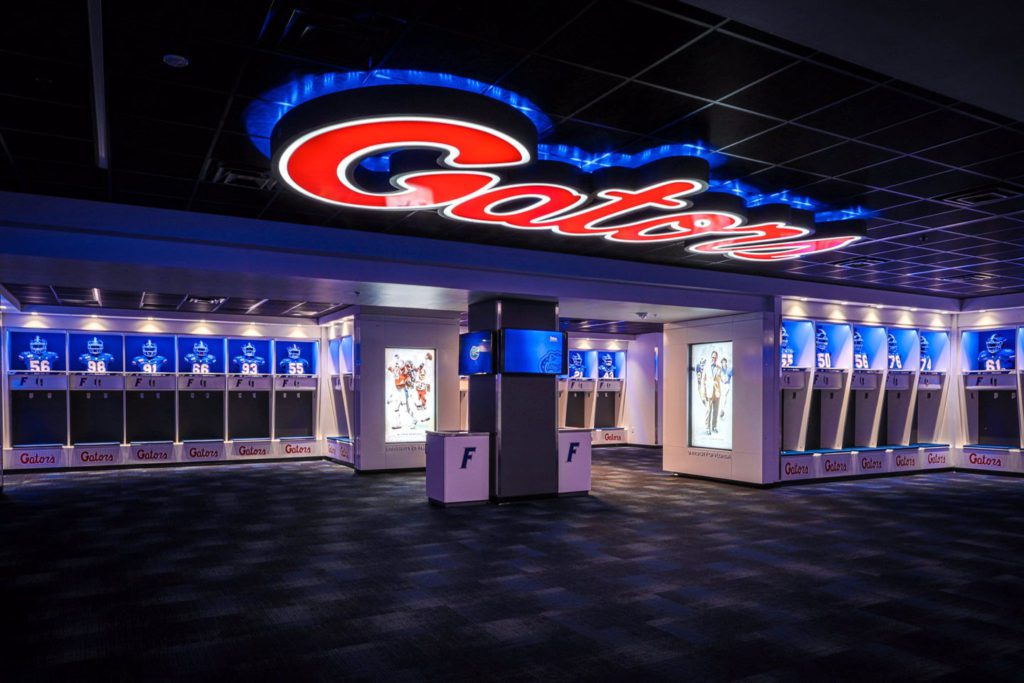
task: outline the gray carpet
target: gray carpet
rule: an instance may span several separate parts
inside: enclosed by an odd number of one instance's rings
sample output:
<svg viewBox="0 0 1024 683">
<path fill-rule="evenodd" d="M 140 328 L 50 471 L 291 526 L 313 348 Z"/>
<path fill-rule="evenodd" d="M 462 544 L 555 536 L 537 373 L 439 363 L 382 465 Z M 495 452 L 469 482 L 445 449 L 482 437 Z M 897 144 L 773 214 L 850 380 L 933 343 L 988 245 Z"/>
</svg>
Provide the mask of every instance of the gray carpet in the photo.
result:
<svg viewBox="0 0 1024 683">
<path fill-rule="evenodd" d="M 596 450 L 593 497 L 439 510 L 426 505 L 422 473 L 364 476 L 324 462 L 10 476 L 0 504 L 4 679 L 118 680 L 199 678 L 513 680 L 737 679 L 1022 680 L 1024 669 L 1024 479 L 949 473 L 759 490 L 677 478 L 660 472 L 660 452 L 626 447 Z"/>
</svg>

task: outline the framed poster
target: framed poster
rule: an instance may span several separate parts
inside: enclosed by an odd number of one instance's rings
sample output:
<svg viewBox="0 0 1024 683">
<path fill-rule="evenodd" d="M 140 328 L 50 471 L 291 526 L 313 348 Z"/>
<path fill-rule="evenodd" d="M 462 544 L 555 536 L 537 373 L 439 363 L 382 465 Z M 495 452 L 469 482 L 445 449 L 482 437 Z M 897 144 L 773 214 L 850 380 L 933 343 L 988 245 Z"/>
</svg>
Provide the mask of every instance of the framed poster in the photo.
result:
<svg viewBox="0 0 1024 683">
<path fill-rule="evenodd" d="M 436 421 L 435 368 L 436 351 L 432 349 L 414 348 L 385 348 L 385 443 L 418 443 L 426 441 L 426 432 L 434 430 Z"/>
<path fill-rule="evenodd" d="M 733 390 L 733 358 L 731 341 L 690 344 L 689 413 L 689 446 L 725 450 L 732 450 L 733 428 L 732 394 Z"/>
</svg>

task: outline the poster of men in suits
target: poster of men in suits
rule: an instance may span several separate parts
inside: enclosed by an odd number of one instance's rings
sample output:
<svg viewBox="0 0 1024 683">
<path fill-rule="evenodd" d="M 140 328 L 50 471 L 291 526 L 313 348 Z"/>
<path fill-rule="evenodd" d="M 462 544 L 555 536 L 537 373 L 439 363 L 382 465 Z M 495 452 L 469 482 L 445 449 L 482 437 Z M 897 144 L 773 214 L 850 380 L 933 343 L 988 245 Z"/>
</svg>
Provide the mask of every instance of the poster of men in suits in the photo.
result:
<svg viewBox="0 0 1024 683">
<path fill-rule="evenodd" d="M 733 430 L 732 399 L 733 358 L 731 341 L 690 344 L 690 446 L 731 450 Z"/>
</svg>

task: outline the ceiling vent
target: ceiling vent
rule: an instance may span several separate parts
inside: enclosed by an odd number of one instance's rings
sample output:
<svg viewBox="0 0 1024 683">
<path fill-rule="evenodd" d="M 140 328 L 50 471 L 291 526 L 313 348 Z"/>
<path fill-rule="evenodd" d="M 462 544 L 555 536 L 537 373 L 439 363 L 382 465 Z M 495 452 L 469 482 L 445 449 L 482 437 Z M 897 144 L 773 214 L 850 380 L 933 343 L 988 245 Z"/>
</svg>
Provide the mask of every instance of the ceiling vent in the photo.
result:
<svg viewBox="0 0 1024 683">
<path fill-rule="evenodd" d="M 1019 191 L 1004 185 L 988 185 L 945 195 L 935 198 L 941 201 L 961 207 L 976 207 L 1012 198 L 1019 195 Z"/>
<path fill-rule="evenodd" d="M 206 297 L 190 296 L 187 301 L 192 304 L 197 304 L 214 306 L 218 306 L 224 303 L 227 299 L 224 297 L 214 298 Z"/>
<path fill-rule="evenodd" d="M 938 278 L 942 281 L 951 282 L 972 283 L 977 282 L 981 282 L 993 279 L 993 276 L 982 274 L 969 274 L 963 275 L 941 278 Z"/>
<path fill-rule="evenodd" d="M 831 263 L 834 266 L 844 268 L 867 268 L 889 262 L 885 259 L 870 257 L 855 257 Z"/>
<path fill-rule="evenodd" d="M 269 172 L 264 170 L 219 164 L 216 169 L 212 181 L 213 183 L 255 190 L 270 191 L 275 187 L 275 181 Z"/>
</svg>

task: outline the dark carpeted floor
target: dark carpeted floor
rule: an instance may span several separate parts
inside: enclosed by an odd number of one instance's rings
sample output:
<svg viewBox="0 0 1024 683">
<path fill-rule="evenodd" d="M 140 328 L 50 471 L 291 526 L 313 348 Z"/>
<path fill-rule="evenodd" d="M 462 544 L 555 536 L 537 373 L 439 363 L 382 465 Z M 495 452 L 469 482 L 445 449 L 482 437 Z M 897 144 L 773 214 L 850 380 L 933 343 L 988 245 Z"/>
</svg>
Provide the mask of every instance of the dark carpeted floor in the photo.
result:
<svg viewBox="0 0 1024 683">
<path fill-rule="evenodd" d="M 659 451 L 618 448 L 596 451 L 593 497 L 441 510 L 425 504 L 423 474 L 359 476 L 344 467 L 315 463 L 9 476 L 0 507 L 0 608 L 4 616 L 2 679 L 115 680 L 202 678 L 349 679 L 724 679 L 1021 680 L 1024 675 L 1024 479 L 949 473 L 761 490 L 676 478 L 661 472 Z"/>
</svg>

